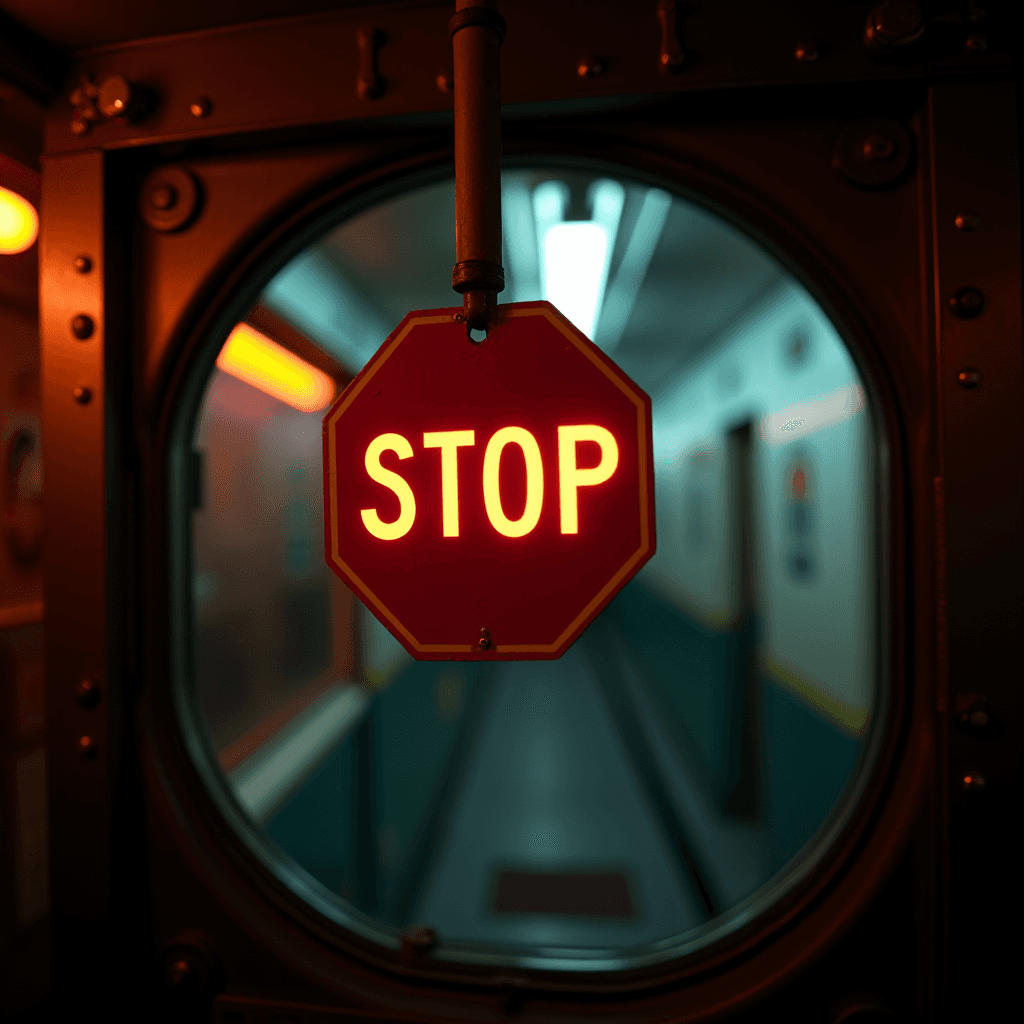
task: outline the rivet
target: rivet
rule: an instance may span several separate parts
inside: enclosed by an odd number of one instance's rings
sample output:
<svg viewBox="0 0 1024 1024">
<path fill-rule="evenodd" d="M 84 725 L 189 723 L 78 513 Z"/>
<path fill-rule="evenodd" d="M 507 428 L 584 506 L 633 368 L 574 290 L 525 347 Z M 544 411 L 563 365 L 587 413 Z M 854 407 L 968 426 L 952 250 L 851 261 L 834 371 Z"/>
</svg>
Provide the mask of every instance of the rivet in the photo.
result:
<svg viewBox="0 0 1024 1024">
<path fill-rule="evenodd" d="M 71 324 L 71 330 L 75 337 L 80 340 L 86 340 L 91 337 L 94 331 L 94 322 L 90 316 L 83 314 L 79 314 L 72 319 Z"/>
<path fill-rule="evenodd" d="M 954 315 L 962 319 L 972 319 L 976 317 L 982 312 L 984 305 L 984 297 L 981 291 L 974 287 L 962 287 L 956 291 L 950 299 L 950 308 Z"/>
<path fill-rule="evenodd" d="M 492 641 L 490 631 L 486 626 L 480 629 L 480 637 L 477 643 L 478 650 L 489 650 L 492 646 Z"/>
<path fill-rule="evenodd" d="M 864 158 L 870 162 L 877 162 L 887 160 L 892 158 L 896 150 L 895 142 L 887 136 L 879 133 L 873 133 L 866 138 L 862 147 Z"/>
<path fill-rule="evenodd" d="M 192 116 L 196 118 L 203 118 L 209 115 L 212 109 L 212 104 L 208 97 L 198 97 L 191 102 L 189 106 L 189 110 Z"/>
<path fill-rule="evenodd" d="M 986 51 L 988 47 L 988 41 L 986 36 L 977 33 L 969 36 L 965 43 L 965 50 L 969 53 L 982 53 Z"/>
<path fill-rule="evenodd" d="M 437 934 L 435 930 L 427 926 L 411 926 L 401 934 L 403 950 L 406 954 L 421 954 L 430 950 L 437 942 Z"/>
<path fill-rule="evenodd" d="M 980 225 L 980 217 L 974 214 L 966 213 L 960 213 L 956 215 L 954 222 L 957 229 L 961 231 L 970 232 L 976 230 Z"/>
<path fill-rule="evenodd" d="M 72 394 L 76 402 L 77 402 L 81 405 L 86 405 L 91 401 L 92 395 L 91 388 L 79 386 L 74 388 Z"/>
<path fill-rule="evenodd" d="M 87 759 L 94 759 L 98 752 L 98 745 L 94 737 L 87 735 L 82 735 L 77 742 L 77 746 L 80 754 Z"/>
<path fill-rule="evenodd" d="M 975 772 L 964 775 L 962 782 L 962 787 L 965 792 L 974 791 L 980 791 L 985 788 L 986 782 L 983 776 L 978 773 Z"/>
<path fill-rule="evenodd" d="M 974 389 L 981 383 L 981 375 L 978 370 L 970 368 L 965 368 L 959 372 L 958 377 L 959 384 L 966 389 Z"/>
<path fill-rule="evenodd" d="M 164 232 L 180 230 L 189 224 L 196 215 L 201 204 L 201 194 L 199 184 L 190 171 L 180 165 L 157 168 L 143 183 L 139 195 L 139 213 L 144 223 L 153 230 Z"/>
<path fill-rule="evenodd" d="M 77 136 L 84 136 L 89 130 L 89 124 L 85 119 L 77 118 L 71 122 L 70 128 L 72 133 Z"/>
<path fill-rule="evenodd" d="M 969 693 L 957 696 L 954 707 L 954 716 L 953 720 L 960 730 L 976 736 L 985 736 L 991 734 L 992 718 L 987 699 L 983 695 L 975 693 Z"/>
<path fill-rule="evenodd" d="M 93 266 L 92 261 L 87 255 L 80 255 L 75 258 L 73 265 L 77 273 L 86 274 L 90 272 Z"/>
<path fill-rule="evenodd" d="M 84 679 L 79 682 L 75 688 L 75 696 L 78 703 L 84 707 L 91 708 L 96 707 L 100 701 L 101 697 L 101 692 L 99 687 L 92 679 Z"/>
<path fill-rule="evenodd" d="M 452 72 L 438 74 L 435 79 L 435 83 L 438 89 L 443 93 L 449 94 L 453 92 L 454 86 L 454 80 Z"/>
<path fill-rule="evenodd" d="M 795 60 L 801 63 L 808 63 L 816 61 L 820 55 L 818 46 L 814 42 L 806 41 L 797 44 L 794 51 Z"/>
<path fill-rule="evenodd" d="M 591 57 L 580 60 L 577 67 L 577 73 L 580 78 L 596 77 L 602 74 L 605 69 L 604 63 L 599 58 Z"/>
<path fill-rule="evenodd" d="M 178 198 L 176 190 L 170 184 L 162 183 L 153 188 L 149 195 L 149 201 L 152 206 L 159 210 L 170 210 L 176 203 Z"/>
<path fill-rule="evenodd" d="M 140 105 L 138 91 L 123 75 L 115 74 L 105 79 L 99 86 L 96 97 L 96 104 L 99 111 L 103 116 L 109 119 L 127 119 L 135 112 L 137 112 Z"/>
</svg>

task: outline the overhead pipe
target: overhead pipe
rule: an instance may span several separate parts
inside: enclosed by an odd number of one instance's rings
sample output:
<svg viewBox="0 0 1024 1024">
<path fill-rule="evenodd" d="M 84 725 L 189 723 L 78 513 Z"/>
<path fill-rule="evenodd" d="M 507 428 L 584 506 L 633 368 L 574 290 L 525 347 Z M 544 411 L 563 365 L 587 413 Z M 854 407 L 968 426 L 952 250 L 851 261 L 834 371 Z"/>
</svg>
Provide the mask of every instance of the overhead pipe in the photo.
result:
<svg viewBox="0 0 1024 1024">
<path fill-rule="evenodd" d="M 486 331 L 499 293 L 505 285 L 501 256 L 501 178 L 500 49 L 505 33 L 505 21 L 497 10 L 497 0 L 456 0 L 456 13 L 448 23 L 453 46 L 454 78 L 454 128 L 456 196 L 456 264 L 453 270 L 453 289 L 463 295 L 463 316 L 468 329 Z"/>
</svg>

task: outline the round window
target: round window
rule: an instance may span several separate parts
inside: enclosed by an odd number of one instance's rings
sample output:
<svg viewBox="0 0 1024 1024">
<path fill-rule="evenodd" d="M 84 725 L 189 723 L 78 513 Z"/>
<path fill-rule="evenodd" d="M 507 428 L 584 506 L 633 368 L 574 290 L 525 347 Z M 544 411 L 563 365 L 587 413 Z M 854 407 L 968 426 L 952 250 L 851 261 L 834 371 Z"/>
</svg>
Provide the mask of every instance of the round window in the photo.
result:
<svg viewBox="0 0 1024 1024">
<path fill-rule="evenodd" d="M 203 485 L 192 519 L 190 674 L 178 683 L 188 731 L 214 795 L 256 855 L 303 899 L 343 926 L 392 949 L 411 928 L 436 959 L 581 971 L 620 970 L 674 958 L 714 941 L 767 909 L 825 856 L 864 784 L 884 704 L 880 676 L 876 435 L 862 377 L 836 328 L 804 287 L 750 237 L 697 203 L 625 177 L 520 167 L 506 171 L 502 188 L 507 302 L 548 298 L 619 364 L 653 399 L 658 553 L 560 660 L 498 664 L 416 662 L 330 571 L 324 558 L 321 423 L 329 404 L 409 310 L 456 305 L 448 284 L 454 257 L 454 188 L 450 178 L 381 202 L 334 226 L 266 283 L 249 312 L 221 346 L 193 426 Z"/>
</svg>

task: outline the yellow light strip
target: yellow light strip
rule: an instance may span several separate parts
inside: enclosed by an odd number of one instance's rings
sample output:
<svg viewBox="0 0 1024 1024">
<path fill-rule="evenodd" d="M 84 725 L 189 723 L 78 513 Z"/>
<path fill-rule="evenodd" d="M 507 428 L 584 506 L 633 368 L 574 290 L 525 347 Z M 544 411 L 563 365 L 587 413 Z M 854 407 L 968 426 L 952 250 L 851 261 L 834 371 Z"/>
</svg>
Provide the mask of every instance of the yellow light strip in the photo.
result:
<svg viewBox="0 0 1024 1024">
<path fill-rule="evenodd" d="M 219 368 L 271 396 L 303 412 L 315 412 L 327 406 L 335 396 L 335 383 L 329 376 L 246 324 L 240 323 L 233 330 L 215 361 Z"/>
<path fill-rule="evenodd" d="M 30 202 L 20 195 L 0 186 L 0 254 L 15 254 L 23 252 L 32 246 L 37 239 L 39 223 L 37 211 Z"/>
</svg>

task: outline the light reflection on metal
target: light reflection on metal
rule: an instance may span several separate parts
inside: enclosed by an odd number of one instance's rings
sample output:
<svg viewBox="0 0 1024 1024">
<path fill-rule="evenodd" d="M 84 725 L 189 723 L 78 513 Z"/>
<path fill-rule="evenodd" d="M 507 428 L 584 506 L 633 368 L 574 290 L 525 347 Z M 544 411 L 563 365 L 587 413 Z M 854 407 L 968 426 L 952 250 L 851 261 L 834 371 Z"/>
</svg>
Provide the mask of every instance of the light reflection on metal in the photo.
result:
<svg viewBox="0 0 1024 1024">
<path fill-rule="evenodd" d="M 273 397 L 301 411 L 311 413 L 326 407 L 335 396 L 335 384 L 329 376 L 246 324 L 237 324 L 217 358 L 218 368 Z"/>
<path fill-rule="evenodd" d="M 6 188 L 0 187 L 0 254 L 17 254 L 25 251 L 33 245 L 38 235 L 39 219 L 35 207 L 22 196 Z"/>
</svg>

